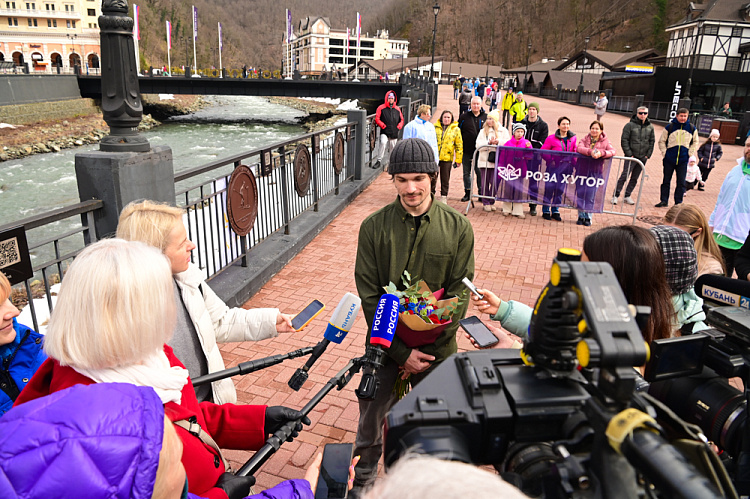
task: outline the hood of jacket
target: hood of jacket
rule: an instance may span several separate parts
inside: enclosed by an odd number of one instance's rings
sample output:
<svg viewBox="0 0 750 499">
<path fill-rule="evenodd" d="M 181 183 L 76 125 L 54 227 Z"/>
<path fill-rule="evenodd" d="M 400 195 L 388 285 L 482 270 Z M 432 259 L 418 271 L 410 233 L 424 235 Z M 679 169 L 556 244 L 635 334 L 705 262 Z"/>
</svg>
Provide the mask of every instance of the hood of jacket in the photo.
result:
<svg viewBox="0 0 750 499">
<path fill-rule="evenodd" d="M 692 124 L 689 119 L 684 123 L 680 123 L 676 117 L 670 121 L 672 131 L 679 129 L 685 130 L 691 133 L 696 129 Z"/>
<path fill-rule="evenodd" d="M 559 128 L 555 132 L 554 136 L 558 139 L 561 140 L 564 138 L 570 139 L 576 136 L 576 134 L 569 130 L 566 137 L 561 136 Z"/>
<path fill-rule="evenodd" d="M 601 143 L 608 144 L 609 142 L 607 135 L 602 131 L 600 134 L 598 139 L 596 143 L 597 145 Z M 583 137 L 582 141 L 585 146 L 590 147 L 592 139 L 591 134 L 587 134 Z"/>
<path fill-rule="evenodd" d="M 388 98 L 391 96 L 395 97 L 394 98 L 394 102 L 393 107 L 397 106 L 398 101 L 398 97 L 397 97 L 395 92 L 391 90 L 390 90 L 386 92 L 384 99 L 384 103 L 388 106 Z"/>
<path fill-rule="evenodd" d="M 153 492 L 164 430 L 164 411 L 162 403 L 152 388 L 125 384 L 97 384 L 88 386 L 78 385 L 16 407 L 0 419 L 0 490 L 0 497 L 109 497 L 150 498 Z"/>
<path fill-rule="evenodd" d="M 647 117 L 643 123 L 639 118 L 638 120 L 637 114 L 635 114 L 631 117 L 630 122 L 636 124 L 636 125 L 645 127 L 651 124 L 651 123 Z"/>
</svg>

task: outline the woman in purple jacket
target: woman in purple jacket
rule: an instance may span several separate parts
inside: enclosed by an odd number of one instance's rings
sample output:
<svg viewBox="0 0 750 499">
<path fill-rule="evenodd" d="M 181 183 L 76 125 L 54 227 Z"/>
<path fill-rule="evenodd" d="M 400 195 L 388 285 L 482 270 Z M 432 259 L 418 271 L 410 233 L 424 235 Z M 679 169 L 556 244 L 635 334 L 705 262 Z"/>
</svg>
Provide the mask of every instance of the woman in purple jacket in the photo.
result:
<svg viewBox="0 0 750 499">
<path fill-rule="evenodd" d="M 189 492 L 185 471 L 181 462 L 182 444 L 171 422 L 165 417 L 163 404 L 153 388 L 123 383 L 101 383 L 90 385 L 78 385 L 26 403 L 14 408 L 0 419 L 0 498 L 22 497 L 26 499 L 73 498 L 97 499 L 102 498 L 163 499 L 200 498 Z M 289 480 L 248 499 L 313 499 L 322 455 L 318 455 L 308 470 L 304 479 Z M 245 497 L 243 492 L 229 497 Z M 353 479 L 353 467 L 349 476 Z"/>
</svg>

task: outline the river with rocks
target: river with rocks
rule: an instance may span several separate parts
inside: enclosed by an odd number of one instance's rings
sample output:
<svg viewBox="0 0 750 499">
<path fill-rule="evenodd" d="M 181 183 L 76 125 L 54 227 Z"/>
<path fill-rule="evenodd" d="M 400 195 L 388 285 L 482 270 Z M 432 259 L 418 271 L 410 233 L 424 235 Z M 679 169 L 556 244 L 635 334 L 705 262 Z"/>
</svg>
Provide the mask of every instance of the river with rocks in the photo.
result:
<svg viewBox="0 0 750 499">
<path fill-rule="evenodd" d="M 300 123 L 306 115 L 306 111 L 274 103 L 263 97 L 228 96 L 210 96 L 205 98 L 208 105 L 193 114 L 173 117 L 155 128 L 141 132 L 152 145 L 168 145 L 172 150 L 175 173 L 226 157 L 298 136 L 308 132 Z M 88 144 L 80 147 L 42 154 L 36 154 L 19 159 L 0 162 L 0 226 L 8 223 L 79 202 L 74 166 L 75 155 L 81 152 L 98 150 L 98 144 Z"/>
</svg>

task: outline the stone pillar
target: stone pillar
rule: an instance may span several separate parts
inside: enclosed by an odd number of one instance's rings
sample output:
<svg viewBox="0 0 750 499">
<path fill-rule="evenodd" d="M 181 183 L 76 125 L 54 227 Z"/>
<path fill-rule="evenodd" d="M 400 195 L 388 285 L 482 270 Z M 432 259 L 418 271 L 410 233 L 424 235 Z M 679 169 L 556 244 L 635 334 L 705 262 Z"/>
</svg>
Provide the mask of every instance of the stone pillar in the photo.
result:
<svg viewBox="0 0 750 499">
<path fill-rule="evenodd" d="M 583 85 L 579 85 L 577 89 L 577 104 L 581 105 L 583 103 L 584 87 Z"/>
<path fill-rule="evenodd" d="M 132 201 L 147 199 L 160 202 L 175 203 L 174 175 L 171 149 L 167 146 L 155 146 L 147 153 L 124 152 L 118 153 L 95 151 L 77 154 L 75 158 L 75 168 L 80 200 L 101 199 L 104 203 L 103 209 L 95 212 L 95 225 L 99 238 L 113 235 L 116 230 L 119 215 L 123 207 Z"/>
<path fill-rule="evenodd" d="M 363 167 L 365 163 L 365 153 L 366 149 L 365 144 L 367 139 L 366 112 L 363 110 L 347 110 L 347 121 L 356 123 L 357 124 L 355 136 L 354 153 L 354 180 L 361 180 Z"/>
<path fill-rule="evenodd" d="M 635 96 L 636 100 L 635 105 L 636 103 L 636 111 L 637 109 L 637 108 L 644 105 L 645 96 L 642 94 L 638 94 Z"/>
<path fill-rule="evenodd" d="M 557 93 L 556 100 L 559 101 L 561 100 L 562 94 L 562 84 L 558 84 L 557 87 Z"/>
</svg>

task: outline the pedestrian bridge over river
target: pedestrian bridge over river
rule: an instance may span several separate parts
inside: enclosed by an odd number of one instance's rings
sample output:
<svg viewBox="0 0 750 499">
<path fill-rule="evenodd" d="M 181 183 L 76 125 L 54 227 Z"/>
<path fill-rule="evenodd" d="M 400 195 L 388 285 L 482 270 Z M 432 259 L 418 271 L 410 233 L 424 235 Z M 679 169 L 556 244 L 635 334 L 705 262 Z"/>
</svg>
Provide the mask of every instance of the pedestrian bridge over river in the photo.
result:
<svg viewBox="0 0 750 499">
<path fill-rule="evenodd" d="M 265 96 L 308 97 L 352 99 L 383 99 L 387 90 L 393 90 L 400 99 L 402 92 L 402 85 L 397 83 L 384 83 L 373 81 L 350 82 L 342 81 L 261 79 L 222 78 L 154 77 L 139 77 L 140 92 L 147 94 L 227 95 Z M 88 98 L 101 98 L 101 76 L 80 75 L 78 81 L 81 97 Z"/>
</svg>

